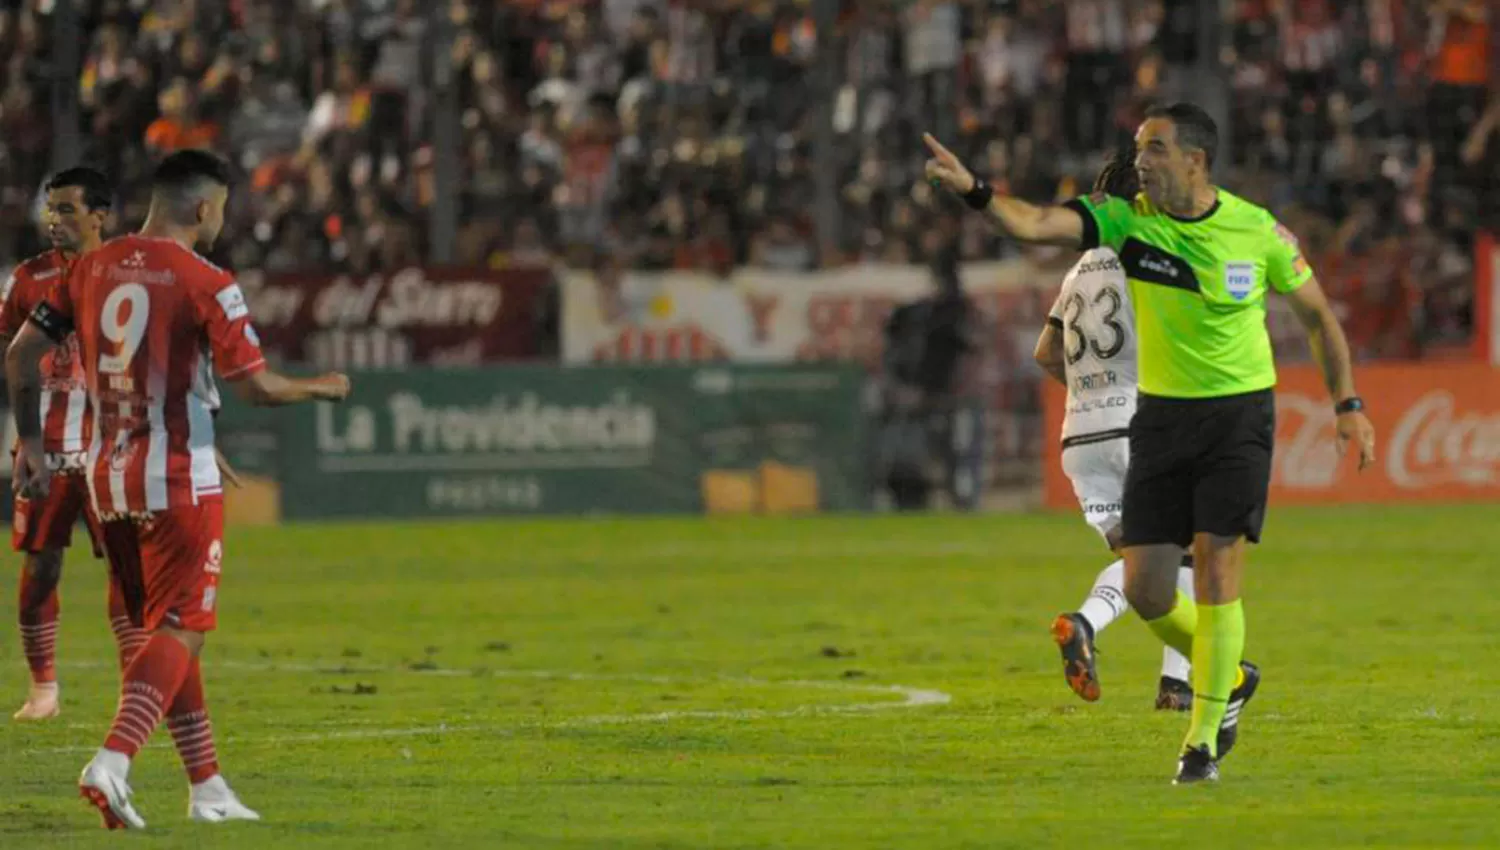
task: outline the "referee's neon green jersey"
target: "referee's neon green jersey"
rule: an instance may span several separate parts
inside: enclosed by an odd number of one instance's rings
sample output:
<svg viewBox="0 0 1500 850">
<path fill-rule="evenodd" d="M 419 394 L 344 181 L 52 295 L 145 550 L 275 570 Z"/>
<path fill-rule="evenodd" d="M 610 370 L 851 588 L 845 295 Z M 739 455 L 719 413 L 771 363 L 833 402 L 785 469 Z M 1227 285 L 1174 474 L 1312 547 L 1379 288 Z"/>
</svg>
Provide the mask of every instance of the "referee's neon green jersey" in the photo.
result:
<svg viewBox="0 0 1500 850">
<path fill-rule="evenodd" d="M 1275 385 L 1276 375 L 1266 317 L 1266 299 L 1270 289 L 1285 293 L 1296 290 L 1313 276 L 1292 234 L 1267 211 L 1221 189 L 1212 210 L 1194 219 L 1177 218 L 1154 206 L 1143 192 L 1133 202 L 1096 192 L 1068 204 L 1080 213 L 1084 224 L 1083 249 L 1106 246 L 1118 253 L 1129 283 L 1137 323 L 1139 384 L 1142 393 L 1169 398 L 1212 398 L 1264 390 Z"/>
</svg>

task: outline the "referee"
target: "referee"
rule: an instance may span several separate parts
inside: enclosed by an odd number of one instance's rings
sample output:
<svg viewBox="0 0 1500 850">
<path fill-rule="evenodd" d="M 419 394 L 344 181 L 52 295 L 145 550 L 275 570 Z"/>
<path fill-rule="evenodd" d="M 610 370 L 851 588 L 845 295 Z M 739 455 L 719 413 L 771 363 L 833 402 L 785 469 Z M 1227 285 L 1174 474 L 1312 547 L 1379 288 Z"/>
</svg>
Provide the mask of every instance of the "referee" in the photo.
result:
<svg viewBox="0 0 1500 850">
<path fill-rule="evenodd" d="M 1136 135 L 1141 194 L 1132 201 L 1096 193 L 1050 208 L 999 195 L 930 135 L 923 137 L 932 154 L 926 165 L 927 179 L 956 193 L 1005 232 L 1021 241 L 1086 249 L 1107 245 L 1119 254 L 1134 302 L 1139 343 L 1139 405 L 1129 427 L 1130 463 L 1125 489 L 1122 525 L 1127 598 L 1156 635 L 1191 659 L 1194 696 L 1191 724 L 1179 761 L 1176 783 L 1218 780 L 1218 762 L 1235 743 L 1240 712 L 1259 684 L 1260 671 L 1242 660 L 1246 631 L 1240 589 L 1246 541 L 1258 543 L 1267 504 L 1274 437 L 1274 359 L 1265 323 L 1267 294 L 1273 290 L 1287 298 L 1307 332 L 1333 402 L 1338 447 L 1358 446 L 1360 470 L 1374 462 L 1374 430 L 1356 393 L 1346 338 L 1293 235 L 1266 211 L 1213 185 L 1211 175 L 1219 139 L 1210 115 L 1196 105 L 1183 103 L 1151 109 Z M 1195 558 L 1195 600 L 1176 590 L 1176 572 L 1187 547 Z"/>
</svg>

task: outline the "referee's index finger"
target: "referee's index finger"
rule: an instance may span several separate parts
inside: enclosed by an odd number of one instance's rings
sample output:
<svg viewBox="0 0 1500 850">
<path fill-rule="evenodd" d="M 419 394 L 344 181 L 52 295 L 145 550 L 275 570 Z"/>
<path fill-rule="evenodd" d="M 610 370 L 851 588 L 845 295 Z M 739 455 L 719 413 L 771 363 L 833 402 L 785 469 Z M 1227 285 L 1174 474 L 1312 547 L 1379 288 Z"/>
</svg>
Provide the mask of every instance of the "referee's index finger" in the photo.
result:
<svg viewBox="0 0 1500 850">
<path fill-rule="evenodd" d="M 952 155 L 950 151 L 930 133 L 923 133 L 923 140 L 933 154 L 941 159 L 950 159 Z"/>
</svg>

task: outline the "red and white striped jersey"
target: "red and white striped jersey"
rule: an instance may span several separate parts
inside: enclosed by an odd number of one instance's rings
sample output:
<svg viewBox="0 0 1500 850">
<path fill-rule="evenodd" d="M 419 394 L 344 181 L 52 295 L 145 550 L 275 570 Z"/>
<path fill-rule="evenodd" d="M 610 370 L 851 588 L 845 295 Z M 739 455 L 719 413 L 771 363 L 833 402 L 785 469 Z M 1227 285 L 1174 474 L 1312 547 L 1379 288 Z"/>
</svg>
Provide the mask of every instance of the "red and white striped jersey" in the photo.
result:
<svg viewBox="0 0 1500 850">
<path fill-rule="evenodd" d="M 245 378 L 265 368 L 258 338 L 250 322 L 248 304 L 232 275 L 173 241 L 133 235 L 114 239 L 79 260 L 68 277 L 33 314 L 32 320 L 55 338 L 75 328 L 95 421 L 86 469 L 95 510 L 104 517 L 147 513 L 192 505 L 223 493 L 215 457 L 213 414 L 220 402 L 213 372 L 228 380 Z"/>
<path fill-rule="evenodd" d="M 49 468 L 56 472 L 82 472 L 91 428 L 91 416 L 87 401 L 85 374 L 78 356 L 77 336 L 70 334 L 61 344 L 43 356 L 41 366 L 42 380 L 41 413 L 44 443 Z M 30 314 L 47 296 L 50 290 L 67 276 L 72 262 L 62 251 L 50 250 L 23 262 L 6 281 L 0 300 L 0 335 L 13 339 Z"/>
</svg>

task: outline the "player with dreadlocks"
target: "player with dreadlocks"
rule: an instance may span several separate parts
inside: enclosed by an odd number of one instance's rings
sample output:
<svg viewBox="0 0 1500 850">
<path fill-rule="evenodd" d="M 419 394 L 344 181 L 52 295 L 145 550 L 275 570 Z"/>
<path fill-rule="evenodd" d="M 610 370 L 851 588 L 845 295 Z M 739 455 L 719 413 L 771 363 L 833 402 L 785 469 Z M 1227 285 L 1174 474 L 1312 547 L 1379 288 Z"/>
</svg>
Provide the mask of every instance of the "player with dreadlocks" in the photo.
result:
<svg viewBox="0 0 1500 850">
<path fill-rule="evenodd" d="M 1036 346 L 1035 359 L 1046 372 L 1069 390 L 1062 434 L 1062 464 L 1088 521 L 1118 555 L 1120 547 L 1123 497 L 1129 456 L 1127 426 L 1137 406 L 1136 334 L 1134 312 L 1120 259 L 1111 248 L 1101 246 L 1085 253 L 1067 275 Z M 1086 701 L 1099 699 L 1094 641 L 1098 633 L 1127 612 L 1124 561 L 1117 559 L 1100 572 L 1087 598 L 1076 612 L 1058 616 L 1052 626 L 1053 637 L 1061 651 L 1068 685 Z M 1092 189 L 1101 202 L 1108 195 L 1132 201 L 1140 191 L 1133 143 L 1120 148 L 1099 175 Z M 1181 711 L 1190 708 L 1189 661 L 1169 645 L 1164 651 L 1156 708 Z M 1190 556 L 1179 571 L 1178 584 L 1190 597 L 1194 591 Z"/>
</svg>

